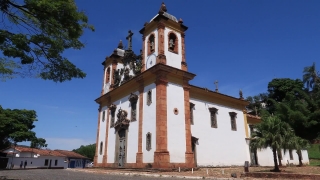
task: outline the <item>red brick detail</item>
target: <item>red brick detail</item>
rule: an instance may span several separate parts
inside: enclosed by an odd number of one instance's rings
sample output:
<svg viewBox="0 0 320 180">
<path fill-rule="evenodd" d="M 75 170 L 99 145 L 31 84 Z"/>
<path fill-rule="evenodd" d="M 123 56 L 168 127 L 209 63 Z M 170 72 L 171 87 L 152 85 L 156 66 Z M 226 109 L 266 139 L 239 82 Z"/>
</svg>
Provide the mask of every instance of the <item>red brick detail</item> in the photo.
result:
<svg viewBox="0 0 320 180">
<path fill-rule="evenodd" d="M 154 153 L 154 168 L 166 168 L 169 166 L 170 158 L 169 151 L 168 153 L 167 146 L 167 86 L 168 80 L 167 82 L 166 72 L 160 72 L 162 71 L 158 72 L 157 71 L 156 88 L 156 150 Z"/>
<path fill-rule="evenodd" d="M 146 70 L 145 61 L 145 53 L 146 55 L 145 48 L 145 37 L 143 34 L 142 39 L 143 43 L 142 44 L 142 61 L 141 59 L 142 63 L 142 71 L 140 72 L 144 72 Z"/>
<path fill-rule="evenodd" d="M 185 57 L 185 33 L 181 33 L 181 47 L 182 55 L 181 68 L 182 70 L 187 71 L 187 65 Z"/>
<path fill-rule="evenodd" d="M 108 108 L 107 112 L 106 127 L 105 142 L 104 146 L 105 144 L 104 150 L 105 150 L 104 152 L 102 164 L 103 164 L 103 166 L 104 168 L 107 162 L 107 158 L 108 146 L 108 135 L 109 127 L 108 129 L 109 125 L 109 117 L 110 111 Z"/>
<path fill-rule="evenodd" d="M 95 166 L 97 163 L 98 157 L 99 143 L 100 145 L 99 141 L 99 137 L 100 125 L 100 118 L 101 114 L 100 110 L 101 112 L 101 107 L 99 107 L 98 112 L 98 125 L 96 139 L 96 149 L 94 158 L 94 162 Z"/>
<path fill-rule="evenodd" d="M 138 138 L 138 151 L 136 155 L 136 162 L 140 168 L 143 168 L 143 158 L 142 145 L 142 141 L 143 135 L 142 137 L 143 132 L 143 128 L 142 130 L 143 124 L 143 99 L 144 85 L 143 81 L 140 81 L 139 92 L 139 121 Z"/>
<path fill-rule="evenodd" d="M 161 22 L 159 23 L 158 24 L 158 52 L 157 63 L 161 63 L 166 64 L 166 56 L 164 54 L 164 33 L 165 25 Z"/>
<path fill-rule="evenodd" d="M 194 167 L 194 155 L 192 151 L 191 132 L 190 113 L 190 95 L 189 90 L 190 92 L 190 87 L 188 81 L 189 80 L 184 80 L 183 86 L 184 92 L 184 98 L 185 116 L 185 123 L 186 141 L 186 147 L 185 158 L 185 162 L 188 167 Z"/>
</svg>

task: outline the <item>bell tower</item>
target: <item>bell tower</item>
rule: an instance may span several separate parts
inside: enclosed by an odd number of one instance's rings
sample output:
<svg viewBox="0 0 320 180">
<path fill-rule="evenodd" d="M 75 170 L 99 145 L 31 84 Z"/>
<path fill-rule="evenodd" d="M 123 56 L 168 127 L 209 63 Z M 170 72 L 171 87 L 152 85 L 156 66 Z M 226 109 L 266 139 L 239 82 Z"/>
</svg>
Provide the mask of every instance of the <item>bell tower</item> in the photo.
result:
<svg viewBox="0 0 320 180">
<path fill-rule="evenodd" d="M 167 8 L 163 2 L 157 15 L 148 22 L 146 22 L 140 32 L 143 36 L 143 63 L 144 65 L 142 71 L 144 71 L 159 63 L 167 65 L 182 70 L 187 71 L 187 64 L 185 58 L 185 42 L 184 40 L 185 36 L 185 32 L 188 28 L 184 25 L 182 19 L 178 20 L 176 17 L 168 13 L 167 12 Z"/>
</svg>

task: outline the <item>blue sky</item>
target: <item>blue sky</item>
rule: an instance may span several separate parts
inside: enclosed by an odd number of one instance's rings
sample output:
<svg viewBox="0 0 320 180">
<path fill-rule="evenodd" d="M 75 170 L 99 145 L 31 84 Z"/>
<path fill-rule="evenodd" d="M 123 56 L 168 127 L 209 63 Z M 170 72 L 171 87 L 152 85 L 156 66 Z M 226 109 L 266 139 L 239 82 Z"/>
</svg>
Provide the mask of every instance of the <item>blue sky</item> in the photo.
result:
<svg viewBox="0 0 320 180">
<path fill-rule="evenodd" d="M 189 71 L 197 75 L 191 84 L 210 89 L 215 89 L 213 82 L 219 80 L 219 92 L 237 97 L 241 88 L 245 97 L 266 91 L 268 82 L 275 78 L 302 78 L 302 71 L 304 67 L 312 65 L 312 62 L 319 62 L 320 50 L 320 1 L 272 0 L 250 0 L 244 1 L 231 0 L 209 1 L 174 0 L 165 2 L 168 12 L 178 18 L 182 18 L 185 25 L 189 27 L 186 33 L 186 59 Z M 62 83 L 56 83 L 39 79 L 25 78 L 18 78 L 4 82 L 0 82 L 0 103 L 3 108 L 33 109 L 37 111 L 38 119 L 35 130 L 38 136 L 46 139 L 50 149 L 64 149 L 71 150 L 80 146 L 95 143 L 97 128 L 98 106 L 94 101 L 101 94 L 103 69 L 101 63 L 105 57 L 110 55 L 121 39 L 127 44 L 125 38 L 129 29 L 134 32 L 133 45 L 134 52 L 139 52 L 142 46 L 142 38 L 139 32 L 143 25 L 157 14 L 162 1 L 158 0 L 138 0 L 98 1 L 76 0 L 79 9 L 85 11 L 91 24 L 95 26 L 96 32 L 86 31 L 81 38 L 87 46 L 80 50 L 68 50 L 64 54 L 88 75 L 85 79 L 77 79 Z"/>
</svg>

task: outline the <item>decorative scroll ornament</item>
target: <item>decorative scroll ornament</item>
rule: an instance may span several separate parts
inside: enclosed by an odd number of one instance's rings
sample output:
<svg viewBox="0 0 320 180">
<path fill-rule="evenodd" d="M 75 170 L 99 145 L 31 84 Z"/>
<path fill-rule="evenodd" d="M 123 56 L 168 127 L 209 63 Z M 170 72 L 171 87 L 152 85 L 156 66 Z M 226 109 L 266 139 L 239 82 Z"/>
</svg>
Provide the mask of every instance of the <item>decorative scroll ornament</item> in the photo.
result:
<svg viewBox="0 0 320 180">
<path fill-rule="evenodd" d="M 141 73 L 142 67 L 142 59 L 143 55 L 142 54 L 142 50 L 140 50 L 140 54 L 138 55 L 136 55 L 132 49 L 132 36 L 133 34 L 130 30 L 127 38 L 129 46 L 127 50 L 124 51 L 124 54 L 122 58 L 121 56 L 121 60 L 123 64 L 123 68 L 119 69 L 115 69 L 114 72 L 113 76 L 114 82 L 112 86 L 114 88 L 118 87 L 131 79 L 135 76 Z M 133 75 L 130 75 L 130 71 L 132 71 Z M 121 44 L 119 45 L 121 48 L 122 41 Z"/>
<path fill-rule="evenodd" d="M 125 129 L 128 128 L 130 121 L 131 120 L 127 119 L 127 113 L 128 115 L 127 111 L 123 110 L 120 108 L 118 111 L 117 116 L 117 120 L 114 126 L 116 130 L 119 130 L 123 128 Z"/>
</svg>

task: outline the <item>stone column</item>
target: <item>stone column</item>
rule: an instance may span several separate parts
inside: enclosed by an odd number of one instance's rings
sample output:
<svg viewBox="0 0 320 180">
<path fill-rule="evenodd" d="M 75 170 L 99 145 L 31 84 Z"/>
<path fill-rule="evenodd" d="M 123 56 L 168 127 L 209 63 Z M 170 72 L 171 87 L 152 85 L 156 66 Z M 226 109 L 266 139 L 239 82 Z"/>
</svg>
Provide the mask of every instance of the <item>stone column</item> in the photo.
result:
<svg viewBox="0 0 320 180">
<path fill-rule="evenodd" d="M 98 113 L 98 125 L 97 129 L 96 142 L 96 147 L 94 159 L 94 166 L 95 166 L 99 165 L 97 164 L 98 160 L 98 157 L 99 143 L 100 145 L 99 140 L 99 136 L 100 126 L 101 106 L 99 106 Z"/>
<path fill-rule="evenodd" d="M 169 166 L 170 157 L 169 153 L 167 149 L 167 95 L 167 85 L 168 83 L 166 75 L 167 73 L 162 71 L 158 71 L 157 73 L 156 84 L 156 150 L 154 153 L 154 163 L 153 167 L 156 168 L 168 168 Z"/>
<path fill-rule="evenodd" d="M 183 33 L 185 32 L 181 33 L 181 52 L 182 56 L 181 67 L 182 70 L 187 71 L 187 64 L 185 58 L 185 33 Z"/>
<path fill-rule="evenodd" d="M 146 60 L 145 55 L 147 54 L 145 50 L 145 35 L 142 35 L 142 42 L 143 40 L 142 47 L 142 61 L 141 59 L 142 63 L 142 68 L 141 72 L 144 72 L 146 69 L 146 64 L 145 66 L 146 62 L 145 63 Z"/>
<path fill-rule="evenodd" d="M 143 76 L 139 77 L 137 81 L 139 82 L 139 121 L 138 138 L 138 151 L 136 155 L 136 159 L 137 167 L 142 168 L 143 166 L 143 154 L 142 147 L 143 129 L 143 99 L 144 87 L 144 83 L 142 77 Z"/>
<path fill-rule="evenodd" d="M 102 165 L 103 167 L 107 167 L 107 160 L 108 144 L 108 139 L 109 125 L 109 121 L 110 111 L 109 107 L 111 103 L 111 97 L 109 97 L 111 96 L 107 97 L 107 106 L 108 106 L 106 118 L 106 128 L 105 135 L 104 148 L 104 152 Z"/>
<path fill-rule="evenodd" d="M 185 123 L 186 141 L 186 147 L 185 158 L 185 162 L 187 167 L 194 167 L 194 155 L 192 151 L 191 132 L 190 112 L 190 94 L 189 96 L 190 87 L 188 82 L 189 81 L 184 79 L 183 87 L 184 91 L 184 98 L 185 116 Z"/>
<path fill-rule="evenodd" d="M 158 25 L 158 54 L 156 62 L 157 65 L 159 63 L 166 64 L 166 57 L 164 51 L 165 53 L 164 48 L 165 46 L 164 41 L 165 43 L 164 37 L 164 33 L 165 25 L 161 22 L 159 22 Z"/>
</svg>

